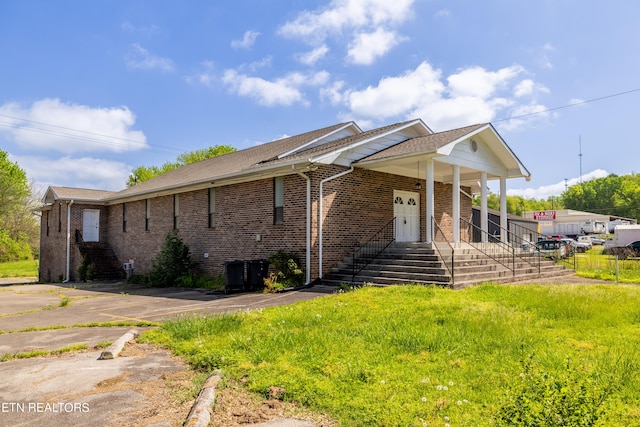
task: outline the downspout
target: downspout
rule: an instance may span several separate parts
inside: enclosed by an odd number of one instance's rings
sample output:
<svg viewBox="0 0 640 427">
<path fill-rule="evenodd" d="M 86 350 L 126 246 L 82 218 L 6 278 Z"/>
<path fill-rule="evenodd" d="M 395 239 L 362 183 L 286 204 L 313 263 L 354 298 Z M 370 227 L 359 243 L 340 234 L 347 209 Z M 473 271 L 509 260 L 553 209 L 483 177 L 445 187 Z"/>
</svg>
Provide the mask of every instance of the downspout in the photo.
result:
<svg viewBox="0 0 640 427">
<path fill-rule="evenodd" d="M 310 268 L 311 264 L 311 181 L 309 177 L 303 173 L 295 169 L 295 165 L 292 165 L 292 169 L 294 169 L 299 176 L 303 177 L 306 181 L 306 276 L 305 283 L 308 284 L 311 282 L 311 272 Z"/>
<path fill-rule="evenodd" d="M 71 207 L 75 200 L 71 200 L 68 204 L 67 208 L 67 225 L 66 248 L 66 277 L 63 283 L 69 282 L 70 278 L 69 279 L 70 265 L 70 232 L 71 226 L 70 222 L 71 218 Z"/>
<path fill-rule="evenodd" d="M 323 210 L 323 184 L 334 179 L 350 173 L 354 171 L 353 165 L 350 169 L 324 179 L 320 181 L 319 192 L 319 212 L 318 229 L 319 251 L 318 259 L 319 265 L 319 277 L 322 278 L 323 276 Z"/>
</svg>

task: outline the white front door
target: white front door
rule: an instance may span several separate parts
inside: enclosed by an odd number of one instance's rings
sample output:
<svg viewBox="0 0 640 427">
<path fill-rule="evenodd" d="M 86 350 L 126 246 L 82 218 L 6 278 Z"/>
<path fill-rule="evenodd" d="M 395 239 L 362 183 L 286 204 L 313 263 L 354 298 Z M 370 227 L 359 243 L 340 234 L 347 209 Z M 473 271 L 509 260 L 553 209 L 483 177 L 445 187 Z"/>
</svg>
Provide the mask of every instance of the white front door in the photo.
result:
<svg viewBox="0 0 640 427">
<path fill-rule="evenodd" d="M 419 193 L 394 190 L 394 217 L 396 218 L 395 227 L 395 239 L 399 242 L 416 242 L 420 240 L 420 204 L 419 206 L 420 197 Z"/>
<path fill-rule="evenodd" d="M 85 209 L 83 212 L 83 242 L 99 242 L 99 218 L 100 210 L 94 210 Z"/>
</svg>

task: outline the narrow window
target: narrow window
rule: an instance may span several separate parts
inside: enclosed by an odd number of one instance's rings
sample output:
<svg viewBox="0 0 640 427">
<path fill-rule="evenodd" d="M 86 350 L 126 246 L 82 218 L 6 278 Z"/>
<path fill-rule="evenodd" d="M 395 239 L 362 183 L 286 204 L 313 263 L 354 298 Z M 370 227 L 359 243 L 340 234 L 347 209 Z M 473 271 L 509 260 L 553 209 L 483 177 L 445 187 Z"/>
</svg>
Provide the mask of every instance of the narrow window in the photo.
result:
<svg viewBox="0 0 640 427">
<path fill-rule="evenodd" d="M 283 177 L 275 177 L 274 180 L 274 224 L 283 224 L 283 202 L 284 194 Z"/>
<path fill-rule="evenodd" d="M 209 228 L 215 227 L 215 221 L 216 201 L 216 197 L 215 188 L 209 188 L 209 193 L 208 201 L 209 209 L 208 220 L 208 224 Z"/>
<path fill-rule="evenodd" d="M 61 232 L 62 230 L 62 211 L 61 209 L 62 205 L 61 203 L 57 206 L 59 207 L 58 212 L 58 232 Z"/>
<path fill-rule="evenodd" d="M 122 231 L 125 232 L 127 231 L 127 204 L 125 203 L 123 203 L 122 208 L 123 206 L 122 215 Z"/>
<path fill-rule="evenodd" d="M 145 231 L 149 231 L 150 229 L 151 206 L 151 204 L 150 199 L 146 199 L 146 205 L 145 224 Z"/>
<path fill-rule="evenodd" d="M 50 226 L 49 220 L 50 218 L 50 211 L 45 211 L 46 217 L 46 236 L 49 236 Z"/>
<path fill-rule="evenodd" d="M 179 195 L 177 194 L 175 195 L 174 196 L 174 213 L 173 224 L 173 228 L 177 230 L 179 226 Z"/>
</svg>

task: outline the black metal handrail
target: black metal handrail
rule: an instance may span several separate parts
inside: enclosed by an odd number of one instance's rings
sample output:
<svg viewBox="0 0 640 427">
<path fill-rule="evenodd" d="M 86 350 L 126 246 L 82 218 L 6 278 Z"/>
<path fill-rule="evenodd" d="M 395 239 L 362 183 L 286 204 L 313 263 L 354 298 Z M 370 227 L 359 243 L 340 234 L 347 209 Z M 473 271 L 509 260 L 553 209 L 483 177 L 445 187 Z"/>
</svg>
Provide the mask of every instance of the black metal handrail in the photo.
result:
<svg viewBox="0 0 640 427">
<path fill-rule="evenodd" d="M 541 266 L 539 250 L 535 244 L 526 240 L 516 233 L 503 228 L 498 224 L 489 220 L 489 224 L 493 226 L 492 228 L 499 230 L 500 234 L 493 235 L 471 223 L 461 218 L 461 225 L 467 227 L 469 239 L 467 243 L 512 271 L 515 277 L 516 262 L 516 258 L 525 262 L 533 267 L 537 268 L 539 275 Z M 504 261 L 506 253 L 510 255 L 511 266 L 507 265 Z M 474 242 L 472 238 L 476 234 L 480 236 L 480 242 Z M 501 236 L 503 232 L 507 237 L 506 242 L 502 241 Z M 484 242 L 491 243 L 491 245 L 481 245 L 475 244 Z M 531 230 L 521 227 L 527 231 Z M 513 224 L 510 226 L 519 227 Z"/>
<path fill-rule="evenodd" d="M 513 248 L 509 245 L 497 239 L 485 230 L 483 230 L 463 218 L 460 218 L 461 236 L 460 240 L 466 243 L 493 260 L 507 268 L 515 277 L 515 260 Z M 479 242 L 473 242 L 473 238 L 474 232 L 478 232 L 481 237 Z M 463 238 L 464 234 L 469 237 L 467 239 Z M 492 243 L 488 246 L 483 243 Z M 511 255 L 507 258 L 505 254 Z M 466 229 L 466 233 L 461 232 Z"/>
<path fill-rule="evenodd" d="M 365 243 L 356 248 L 352 256 L 352 282 L 355 282 L 355 277 L 367 266 L 375 259 L 379 256 L 381 252 L 389 246 L 395 239 L 395 225 L 396 219 L 395 217 L 386 224 L 378 231 Z"/>
<path fill-rule="evenodd" d="M 446 236 L 435 219 L 436 218 L 431 217 L 432 229 L 432 245 L 438 253 L 439 256 L 451 276 L 451 285 L 455 285 L 454 270 L 454 263 L 455 249 L 451 242 L 446 237 Z M 440 245 L 439 242 L 444 242 L 446 245 Z"/>
<path fill-rule="evenodd" d="M 512 246 L 514 257 L 518 258 L 521 260 L 538 269 L 538 274 L 540 273 L 541 263 L 540 250 L 535 244 L 538 240 L 539 234 L 528 228 L 512 223 L 508 224 L 510 229 L 506 230 L 496 223 L 488 219 L 489 224 L 493 225 L 502 233 L 506 233 L 508 243 Z M 534 238 L 532 241 L 526 240 L 521 236 L 524 232 L 534 234 Z"/>
</svg>

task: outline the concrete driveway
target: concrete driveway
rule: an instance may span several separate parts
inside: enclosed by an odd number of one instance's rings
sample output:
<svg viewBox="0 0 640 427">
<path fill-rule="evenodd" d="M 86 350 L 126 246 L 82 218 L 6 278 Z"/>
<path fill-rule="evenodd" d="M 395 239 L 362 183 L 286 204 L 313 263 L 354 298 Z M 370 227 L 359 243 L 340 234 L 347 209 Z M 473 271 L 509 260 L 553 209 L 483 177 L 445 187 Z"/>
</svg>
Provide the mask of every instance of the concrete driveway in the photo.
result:
<svg viewBox="0 0 640 427">
<path fill-rule="evenodd" d="M 185 402 L 168 405 L 167 401 L 172 398 L 166 384 L 184 384 L 192 374 L 182 361 L 173 357 L 166 351 L 150 346 L 137 345 L 135 349 L 123 352 L 123 356 L 112 360 L 97 360 L 101 350 L 92 348 L 99 343 L 113 342 L 132 327 L 79 327 L 96 322 L 131 321 L 158 321 L 198 313 L 219 313 L 289 304 L 322 296 L 332 292 L 335 288 L 319 286 L 298 291 L 276 294 L 247 293 L 227 295 L 201 290 L 166 288 L 148 288 L 122 283 L 4 284 L 0 283 L 0 357 L 40 350 L 55 350 L 78 344 L 87 345 L 89 350 L 53 356 L 8 360 L 0 364 L 0 425 L 31 426 L 50 424 L 58 426 L 96 425 L 123 426 L 180 426 L 185 419 L 192 402 Z M 45 330 L 30 330 L 38 328 L 52 328 Z"/>
</svg>

